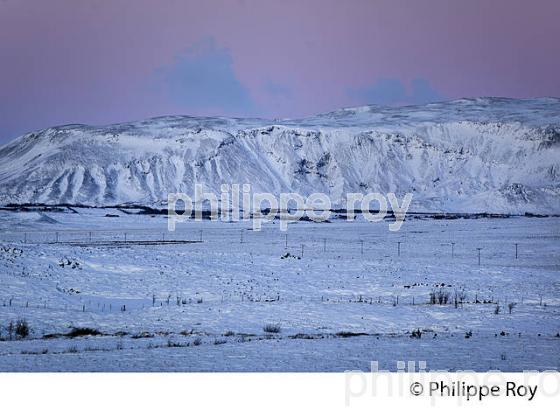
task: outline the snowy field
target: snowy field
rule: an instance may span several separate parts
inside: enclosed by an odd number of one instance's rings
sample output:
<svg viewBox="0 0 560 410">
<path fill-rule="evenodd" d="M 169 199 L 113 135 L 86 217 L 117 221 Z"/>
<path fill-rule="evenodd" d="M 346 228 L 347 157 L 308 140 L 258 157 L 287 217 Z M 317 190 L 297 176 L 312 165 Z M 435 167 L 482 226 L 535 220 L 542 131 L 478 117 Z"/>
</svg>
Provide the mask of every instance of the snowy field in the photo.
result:
<svg viewBox="0 0 560 410">
<path fill-rule="evenodd" d="M 388 231 L 388 222 L 373 223 L 337 219 L 327 223 L 298 222 L 290 224 L 286 237 L 273 222 L 265 223 L 262 232 L 251 231 L 251 222 L 230 223 L 207 221 L 182 223 L 174 233 L 168 233 L 166 216 L 136 215 L 113 209 L 78 209 L 62 212 L 0 212 L 0 371 L 320 371 L 369 370 L 371 361 L 378 361 L 380 369 L 397 371 L 397 361 L 425 361 L 428 370 L 498 370 L 509 371 L 560 369 L 560 218 L 533 218 L 525 217 L 443 220 L 410 218 L 396 234 Z M 28 336 L 17 335 L 12 326 L 24 319 L 30 328 Z"/>
</svg>

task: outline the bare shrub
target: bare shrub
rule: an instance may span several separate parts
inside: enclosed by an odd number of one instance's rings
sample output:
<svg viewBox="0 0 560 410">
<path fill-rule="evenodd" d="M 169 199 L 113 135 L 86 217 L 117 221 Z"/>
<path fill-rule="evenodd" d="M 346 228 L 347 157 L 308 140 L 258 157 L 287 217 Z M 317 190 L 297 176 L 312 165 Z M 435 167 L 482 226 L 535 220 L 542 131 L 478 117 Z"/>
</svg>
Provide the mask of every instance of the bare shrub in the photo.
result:
<svg viewBox="0 0 560 410">
<path fill-rule="evenodd" d="M 66 336 L 71 338 L 87 336 L 96 336 L 101 335 L 101 332 L 96 329 L 85 327 L 73 327 L 71 331 L 66 334 Z"/>
<path fill-rule="evenodd" d="M 15 333 L 17 337 L 21 339 L 25 338 L 29 335 L 30 331 L 30 327 L 25 319 L 18 319 L 15 324 Z"/>
<path fill-rule="evenodd" d="M 183 347 L 186 346 L 180 343 L 179 343 L 172 341 L 174 340 L 168 339 L 167 343 L 167 347 L 172 347 L 174 348 Z"/>
<path fill-rule="evenodd" d="M 466 292 L 462 289 L 458 291 L 455 291 L 454 300 L 454 304 L 455 308 L 458 308 L 459 305 L 463 306 L 464 301 L 466 298 Z"/>
<path fill-rule="evenodd" d="M 14 335 L 15 326 L 13 322 L 14 321 L 10 321 L 6 329 L 8 334 L 9 340 L 13 340 L 12 339 Z"/>
<path fill-rule="evenodd" d="M 411 332 L 411 338 L 415 338 L 420 339 L 422 335 L 422 333 L 420 329 L 416 329 Z"/>
<path fill-rule="evenodd" d="M 466 291 L 462 289 L 463 290 L 461 290 L 457 292 L 457 296 L 461 305 L 463 305 L 463 304 L 467 297 Z"/>
<path fill-rule="evenodd" d="M 508 304 L 508 308 L 509 314 L 511 314 L 514 308 L 517 304 L 517 303 L 512 302 Z"/>
<path fill-rule="evenodd" d="M 430 299 L 429 303 L 433 305 L 435 305 L 437 303 L 437 299 L 436 296 L 435 291 L 432 290 L 429 295 Z"/>
<path fill-rule="evenodd" d="M 281 326 L 278 324 L 268 324 L 263 327 L 263 331 L 267 333 L 280 333 L 281 331 Z"/>
<path fill-rule="evenodd" d="M 436 305 L 435 304 L 443 305 L 448 303 L 449 299 L 449 292 L 447 292 L 441 289 L 437 290 L 438 291 L 432 290 L 430 293 L 430 304 Z"/>
</svg>

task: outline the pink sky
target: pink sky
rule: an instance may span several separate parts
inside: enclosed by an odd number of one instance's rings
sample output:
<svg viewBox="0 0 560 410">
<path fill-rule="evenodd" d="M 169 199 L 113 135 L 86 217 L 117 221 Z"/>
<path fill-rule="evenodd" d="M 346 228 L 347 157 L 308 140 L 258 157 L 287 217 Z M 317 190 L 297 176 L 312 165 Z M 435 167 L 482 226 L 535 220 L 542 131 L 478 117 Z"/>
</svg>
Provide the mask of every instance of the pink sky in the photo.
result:
<svg viewBox="0 0 560 410">
<path fill-rule="evenodd" d="M 368 104 L 404 104 L 471 96 L 500 96 L 515 97 L 560 96 L 560 0 L 422 0 L 276 1 L 82 0 L 0 0 L 0 144 L 26 131 L 63 123 L 84 123 L 99 124 L 139 119 L 164 114 L 228 115 L 276 117 L 298 117 L 351 105 Z"/>
</svg>

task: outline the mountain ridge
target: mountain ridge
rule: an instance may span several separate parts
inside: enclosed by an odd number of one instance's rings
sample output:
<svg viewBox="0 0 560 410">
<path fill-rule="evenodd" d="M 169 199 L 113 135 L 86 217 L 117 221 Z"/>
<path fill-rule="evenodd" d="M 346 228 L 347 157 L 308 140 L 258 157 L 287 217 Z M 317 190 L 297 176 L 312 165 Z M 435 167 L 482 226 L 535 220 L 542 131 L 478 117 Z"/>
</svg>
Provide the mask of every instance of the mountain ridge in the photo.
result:
<svg viewBox="0 0 560 410">
<path fill-rule="evenodd" d="M 0 203 L 69 203 L 99 206 L 125 204 L 164 205 L 168 192 L 184 192 L 192 196 L 195 183 L 202 183 L 208 191 L 219 193 L 221 184 L 252 183 L 253 192 L 297 192 L 303 195 L 322 191 L 330 196 L 334 206 L 344 206 L 344 195 L 349 192 L 394 192 L 400 197 L 411 191 L 414 196 L 410 210 L 436 212 L 479 212 L 559 214 L 560 207 L 560 99 L 547 97 L 535 99 L 473 98 L 422 106 L 390 107 L 368 106 L 346 108 L 302 119 L 269 120 L 216 117 L 164 116 L 141 121 L 102 126 L 73 124 L 54 127 L 26 134 L 0 148 Z"/>
</svg>

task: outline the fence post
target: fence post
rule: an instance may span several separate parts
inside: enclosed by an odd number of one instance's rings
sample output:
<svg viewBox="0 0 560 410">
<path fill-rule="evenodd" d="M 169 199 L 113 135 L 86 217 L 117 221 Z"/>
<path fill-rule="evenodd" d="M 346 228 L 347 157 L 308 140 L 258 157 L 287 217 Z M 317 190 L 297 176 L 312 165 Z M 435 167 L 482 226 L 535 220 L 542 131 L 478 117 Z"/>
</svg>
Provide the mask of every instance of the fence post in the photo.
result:
<svg viewBox="0 0 560 410">
<path fill-rule="evenodd" d="M 301 258 L 303 258 L 304 254 L 304 244 L 301 244 Z"/>
<path fill-rule="evenodd" d="M 285 249 L 289 248 L 288 247 L 288 236 L 289 235 L 285 234 Z"/>
<path fill-rule="evenodd" d="M 481 249 L 483 248 L 476 248 L 478 251 L 478 264 L 480 267 L 481 263 Z"/>
<path fill-rule="evenodd" d="M 362 240 L 360 240 L 361 246 L 361 255 L 365 254 L 364 253 L 364 241 Z"/>
<path fill-rule="evenodd" d="M 396 242 L 398 243 L 398 255 L 400 258 L 400 249 L 401 241 Z"/>
<path fill-rule="evenodd" d="M 451 242 L 452 249 L 451 254 L 452 258 L 454 258 L 454 248 L 455 242 Z"/>
<path fill-rule="evenodd" d="M 515 259 L 518 259 L 518 243 L 515 243 Z"/>
</svg>

